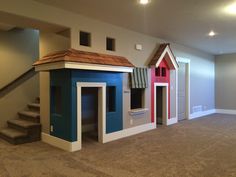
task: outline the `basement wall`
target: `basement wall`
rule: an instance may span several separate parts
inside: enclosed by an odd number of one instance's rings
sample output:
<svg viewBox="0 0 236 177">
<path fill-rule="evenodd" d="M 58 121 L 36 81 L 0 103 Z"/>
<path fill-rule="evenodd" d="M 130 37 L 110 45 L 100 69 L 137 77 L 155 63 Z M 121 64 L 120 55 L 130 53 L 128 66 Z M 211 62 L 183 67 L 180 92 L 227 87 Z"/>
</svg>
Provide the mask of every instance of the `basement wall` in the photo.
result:
<svg viewBox="0 0 236 177">
<path fill-rule="evenodd" d="M 134 64 L 139 67 L 147 66 L 148 63 L 160 44 L 164 42 L 169 42 L 164 40 L 139 33 L 93 19 L 70 12 L 36 2 L 31 0 L 25 0 L 24 3 L 16 0 L 10 0 L 1 3 L 0 11 L 10 13 L 40 20 L 50 23 L 65 26 L 71 29 L 71 41 L 70 46 L 75 49 L 118 55 L 126 57 Z M 204 52 L 170 42 L 175 56 L 186 58 L 191 60 L 191 74 L 190 79 L 191 85 L 191 98 L 190 103 L 191 105 L 190 112 L 193 113 L 193 107 L 198 106 L 202 106 L 202 111 L 210 110 L 215 108 L 215 92 L 214 79 L 215 75 L 214 64 L 214 56 Z M 91 33 L 91 47 L 79 46 L 79 32 L 80 30 Z M 112 52 L 106 51 L 105 45 L 106 37 L 108 36 L 116 39 L 116 51 Z M 135 44 L 143 44 L 143 49 L 141 52 L 134 49 Z M 171 85 L 171 96 L 176 96 L 175 89 L 175 85 Z M 176 110 L 171 109 L 171 117 L 176 117 Z M 171 73 L 171 81 L 175 80 L 176 73 Z M 171 102 L 172 108 L 175 107 L 176 100 L 172 100 Z M 48 119 L 49 112 L 43 116 L 43 119 Z M 43 85 L 47 88 L 48 88 L 48 85 Z M 143 120 L 144 123 L 149 120 Z M 139 125 L 140 121 L 136 123 Z M 12 4 L 16 4 L 13 7 Z M 44 79 L 41 79 L 42 83 Z M 131 125 L 135 127 L 135 124 Z"/>
<path fill-rule="evenodd" d="M 236 76 L 236 54 L 228 54 L 226 55 L 222 55 L 216 56 L 215 62 L 216 78 L 215 82 L 215 86 L 216 94 L 215 92 L 216 102 L 216 109 L 223 109 L 236 111 L 236 84 L 235 80 Z"/>
</svg>

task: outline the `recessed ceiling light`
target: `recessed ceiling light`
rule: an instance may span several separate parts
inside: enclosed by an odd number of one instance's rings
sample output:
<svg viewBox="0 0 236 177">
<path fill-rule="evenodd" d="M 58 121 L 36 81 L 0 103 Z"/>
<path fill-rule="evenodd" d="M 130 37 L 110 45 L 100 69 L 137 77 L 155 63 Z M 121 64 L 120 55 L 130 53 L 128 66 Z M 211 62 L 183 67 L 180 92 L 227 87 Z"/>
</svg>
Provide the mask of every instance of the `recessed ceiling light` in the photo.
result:
<svg viewBox="0 0 236 177">
<path fill-rule="evenodd" d="M 225 8 L 225 12 L 229 14 L 236 15 L 236 2 L 233 3 L 229 5 Z"/>
<path fill-rule="evenodd" d="M 217 33 L 212 30 L 208 33 L 208 36 L 213 37 L 217 35 Z"/>
<path fill-rule="evenodd" d="M 143 5 L 145 5 L 149 3 L 151 1 L 149 0 L 139 0 L 139 3 Z"/>
</svg>

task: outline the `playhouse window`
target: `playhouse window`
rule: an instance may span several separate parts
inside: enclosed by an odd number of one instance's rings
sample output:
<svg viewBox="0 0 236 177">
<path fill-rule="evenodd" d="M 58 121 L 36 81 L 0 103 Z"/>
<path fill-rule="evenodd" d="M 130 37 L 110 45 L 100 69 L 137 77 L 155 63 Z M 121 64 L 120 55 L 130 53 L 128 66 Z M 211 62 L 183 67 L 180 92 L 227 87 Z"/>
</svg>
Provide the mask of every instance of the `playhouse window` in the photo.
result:
<svg viewBox="0 0 236 177">
<path fill-rule="evenodd" d="M 161 75 L 160 72 L 160 67 L 159 67 L 155 69 L 155 75 L 159 77 Z"/>
<path fill-rule="evenodd" d="M 80 31 L 80 45 L 85 46 L 91 46 L 91 33 Z"/>
<path fill-rule="evenodd" d="M 115 51 L 115 40 L 116 39 L 107 37 L 106 40 L 106 50 L 113 51 Z"/>
<path fill-rule="evenodd" d="M 136 89 L 131 89 L 131 109 L 136 109 L 143 108 L 143 97 L 144 89 L 134 88 Z"/>
<path fill-rule="evenodd" d="M 107 111 L 110 112 L 114 112 L 116 111 L 115 107 L 116 108 L 115 106 L 116 98 L 116 87 L 114 86 L 108 86 L 107 89 Z"/>
<path fill-rule="evenodd" d="M 61 87 L 59 86 L 52 86 L 51 89 L 51 99 L 52 113 L 55 114 L 61 114 L 62 112 L 62 96 Z"/>
<path fill-rule="evenodd" d="M 162 77 L 166 77 L 166 68 L 164 67 L 162 67 L 162 71 L 161 74 L 162 72 Z"/>
</svg>

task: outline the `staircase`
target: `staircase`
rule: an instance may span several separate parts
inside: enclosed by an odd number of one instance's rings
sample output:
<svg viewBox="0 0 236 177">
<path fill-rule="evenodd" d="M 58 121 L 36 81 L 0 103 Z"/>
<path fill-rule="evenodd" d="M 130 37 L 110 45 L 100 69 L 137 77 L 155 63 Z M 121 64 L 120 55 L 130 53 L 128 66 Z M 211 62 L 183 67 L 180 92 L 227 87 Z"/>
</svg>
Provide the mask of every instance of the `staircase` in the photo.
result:
<svg viewBox="0 0 236 177">
<path fill-rule="evenodd" d="M 36 97 L 35 103 L 28 104 L 28 110 L 26 111 L 22 111 L 18 113 L 18 119 L 14 119 L 7 121 L 8 128 L 2 129 L 0 132 L 0 137 L 5 140 L 14 145 L 38 141 L 41 139 L 41 133 L 40 114 L 40 99 Z"/>
</svg>

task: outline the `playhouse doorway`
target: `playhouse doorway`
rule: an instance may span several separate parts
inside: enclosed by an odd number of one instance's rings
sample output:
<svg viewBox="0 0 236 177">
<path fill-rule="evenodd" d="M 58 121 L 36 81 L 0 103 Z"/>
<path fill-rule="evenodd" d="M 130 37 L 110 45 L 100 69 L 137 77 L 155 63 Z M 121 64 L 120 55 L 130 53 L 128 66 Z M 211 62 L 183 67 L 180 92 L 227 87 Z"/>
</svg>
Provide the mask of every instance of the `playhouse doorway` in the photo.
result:
<svg viewBox="0 0 236 177">
<path fill-rule="evenodd" d="M 81 114 L 82 122 L 82 141 L 85 142 L 93 140 L 94 141 L 98 141 L 98 98 L 98 88 L 96 87 L 84 87 L 82 88 L 81 99 L 81 104 L 82 110 Z"/>
<path fill-rule="evenodd" d="M 106 113 L 106 83 L 81 82 L 78 82 L 77 85 L 77 143 L 78 141 L 80 147 L 78 148 L 81 149 L 82 147 L 82 141 L 84 138 L 82 139 L 83 134 L 85 135 L 85 139 L 89 139 L 93 141 L 95 140 L 99 142 L 99 143 L 103 143 L 103 141 L 105 134 L 106 130 L 105 129 L 106 121 L 105 123 Z"/>
<path fill-rule="evenodd" d="M 155 83 L 155 111 L 154 113 L 157 126 L 158 125 L 165 125 L 167 124 L 168 116 L 168 84 L 166 83 Z"/>
</svg>

